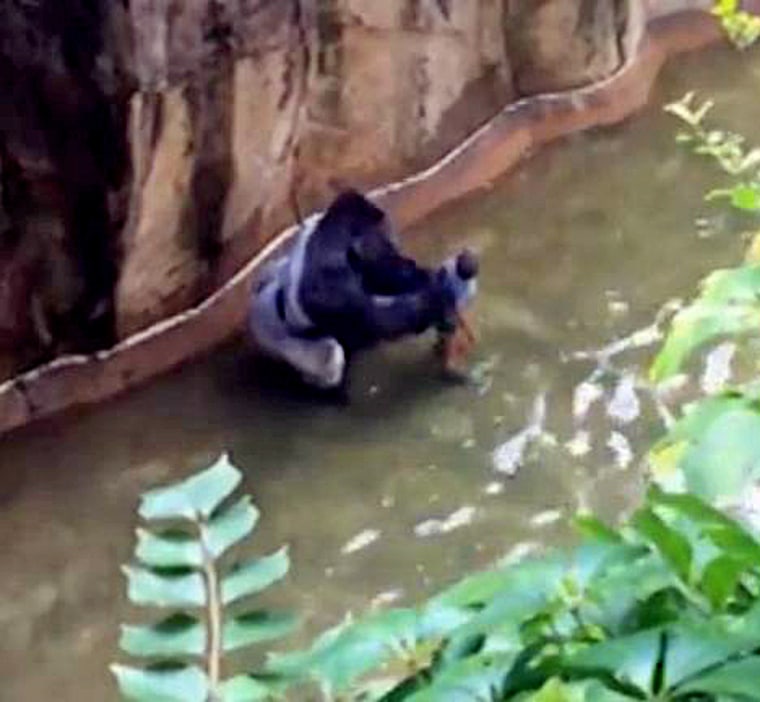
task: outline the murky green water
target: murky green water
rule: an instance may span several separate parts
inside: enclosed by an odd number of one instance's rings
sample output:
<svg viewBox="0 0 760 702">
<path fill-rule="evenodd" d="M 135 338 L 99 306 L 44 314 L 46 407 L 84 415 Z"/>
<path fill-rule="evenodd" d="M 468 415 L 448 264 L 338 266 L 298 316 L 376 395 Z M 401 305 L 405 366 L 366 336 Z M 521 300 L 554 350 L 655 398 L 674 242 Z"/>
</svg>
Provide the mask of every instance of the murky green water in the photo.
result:
<svg viewBox="0 0 760 702">
<path fill-rule="evenodd" d="M 226 448 L 248 475 L 245 486 L 265 512 L 256 547 L 265 550 L 289 542 L 294 560 L 293 574 L 272 600 L 303 612 L 309 633 L 339 619 L 346 611 L 366 609 L 374 599 L 407 601 L 499 556 L 570 538 L 561 518 L 583 505 L 615 518 L 630 505 L 639 489 L 637 462 L 620 469 L 620 436 L 640 451 L 660 429 L 650 409 L 637 422 L 616 426 L 598 407 L 590 417 L 591 451 L 574 457 L 564 444 L 574 433 L 571 402 L 574 388 L 592 370 L 591 362 L 563 360 L 563 354 L 600 346 L 649 324 L 664 300 L 689 293 L 704 272 L 740 257 L 739 223 L 700 204 L 703 190 L 718 180 L 716 171 L 673 147 L 673 123 L 654 105 L 644 116 L 623 126 L 573 138 L 547 150 L 487 192 L 449 207 L 417 228 L 409 246 L 426 257 L 437 258 L 466 242 L 484 251 L 482 293 L 477 309 L 482 340 L 476 361 L 480 381 L 468 387 L 442 383 L 433 369 L 428 339 L 386 348 L 363 359 L 357 368 L 352 407 L 322 406 L 279 386 L 261 370 L 246 368 L 246 357 L 234 346 L 101 409 L 27 430 L 0 440 L 0 680 L 0 700 L 16 701 L 55 698 L 61 702 L 90 702 L 117 698 L 105 666 L 115 657 L 116 622 L 129 616 L 118 567 L 131 553 L 134 506 L 140 491 L 195 470 Z M 760 142 L 759 61 L 719 50 L 683 60 L 668 71 L 658 92 L 659 104 L 695 87 L 715 96 L 725 123 Z M 494 469 L 494 451 L 523 427 L 539 394 L 547 398 L 546 437 L 530 445 L 526 461 L 511 479 Z M 639 365 L 651 351 L 647 348 L 621 358 L 621 367 Z M 618 453 L 606 445 L 615 430 Z"/>
</svg>

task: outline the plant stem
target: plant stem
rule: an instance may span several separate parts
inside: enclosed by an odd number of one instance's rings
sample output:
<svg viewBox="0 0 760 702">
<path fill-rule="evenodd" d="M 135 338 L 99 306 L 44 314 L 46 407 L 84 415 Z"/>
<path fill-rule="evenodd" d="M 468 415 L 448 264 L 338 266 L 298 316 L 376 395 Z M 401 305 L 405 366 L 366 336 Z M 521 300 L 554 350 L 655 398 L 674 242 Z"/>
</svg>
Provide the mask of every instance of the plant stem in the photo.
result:
<svg viewBox="0 0 760 702">
<path fill-rule="evenodd" d="M 213 557 L 206 548 L 203 537 L 205 530 L 201 523 L 201 541 L 203 549 L 203 568 L 207 591 L 207 612 L 208 632 L 207 655 L 207 670 L 210 692 L 210 702 L 219 702 L 219 687 L 221 675 L 222 637 L 222 607 L 218 575 Z"/>
</svg>

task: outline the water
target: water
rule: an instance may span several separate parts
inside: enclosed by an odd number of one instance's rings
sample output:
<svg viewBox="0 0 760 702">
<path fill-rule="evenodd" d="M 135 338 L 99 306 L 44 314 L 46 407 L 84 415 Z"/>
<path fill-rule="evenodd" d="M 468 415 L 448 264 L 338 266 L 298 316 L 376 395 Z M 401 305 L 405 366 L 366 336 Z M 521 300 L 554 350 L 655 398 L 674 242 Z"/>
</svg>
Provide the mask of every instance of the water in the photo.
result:
<svg viewBox="0 0 760 702">
<path fill-rule="evenodd" d="M 657 416 L 642 397 L 643 416 L 632 423 L 631 382 L 617 386 L 617 421 L 605 416 L 597 398 L 581 428 L 573 425 L 573 392 L 595 367 L 591 360 L 562 360 L 565 354 L 600 347 L 649 324 L 665 300 L 690 294 L 699 278 L 713 267 L 738 260 L 741 222 L 701 204 L 702 191 L 720 180 L 715 169 L 673 146 L 674 123 L 654 105 L 645 115 L 622 126 L 570 139 L 541 153 L 517 173 L 478 195 L 449 207 L 414 229 L 409 248 L 432 261 L 469 242 L 484 253 L 482 293 L 476 310 L 481 341 L 475 364 L 477 383 L 463 387 L 442 382 L 431 363 L 430 338 L 386 348 L 363 358 L 356 369 L 353 406 L 346 408 L 320 405 L 281 386 L 263 368 L 250 369 L 237 345 L 98 410 L 31 428 L 0 440 L 0 572 L 0 675 L 3 700 L 57 699 L 84 702 L 117 698 L 106 665 L 116 657 L 117 622 L 131 616 L 118 566 L 130 556 L 136 499 L 141 490 L 187 474 L 228 448 L 246 474 L 245 486 L 265 512 L 254 547 L 262 553 L 289 542 L 294 562 L 291 578 L 266 601 L 294 608 L 305 616 L 307 634 L 376 603 L 407 602 L 509 552 L 515 558 L 548 543 L 566 543 L 571 537 L 563 517 L 588 506 L 613 519 L 630 507 L 641 489 L 637 457 L 661 428 Z M 657 94 L 660 103 L 695 87 L 717 98 L 716 117 L 760 143 L 760 103 L 755 99 L 760 60 L 718 50 L 683 60 L 668 71 Z M 645 347 L 620 358 L 619 368 L 635 370 L 652 352 Z M 528 424 L 534 422 L 525 439 L 498 450 Z M 576 397 L 576 411 L 595 398 L 594 390 Z"/>
</svg>

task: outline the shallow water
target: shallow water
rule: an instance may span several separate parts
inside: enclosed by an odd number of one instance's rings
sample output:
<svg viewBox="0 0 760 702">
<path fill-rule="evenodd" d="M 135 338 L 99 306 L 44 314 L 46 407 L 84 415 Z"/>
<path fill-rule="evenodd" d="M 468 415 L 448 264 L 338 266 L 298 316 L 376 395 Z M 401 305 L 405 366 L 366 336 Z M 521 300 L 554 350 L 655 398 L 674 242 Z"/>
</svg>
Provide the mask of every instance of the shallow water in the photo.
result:
<svg viewBox="0 0 760 702">
<path fill-rule="evenodd" d="M 0 440 L 0 572 L 0 700 L 57 699 L 61 702 L 90 702 L 117 698 L 105 666 L 116 657 L 117 622 L 129 616 L 118 566 L 130 556 L 135 503 L 141 490 L 184 475 L 229 449 L 264 515 L 255 545 L 261 552 L 289 542 L 294 562 L 291 576 L 270 600 L 302 612 L 310 633 L 376 601 L 408 601 L 508 552 L 516 556 L 548 543 L 562 543 L 571 538 L 562 518 L 580 507 L 591 507 L 614 519 L 627 509 L 638 494 L 640 482 L 636 460 L 625 467 L 627 441 L 637 456 L 659 430 L 658 418 L 647 405 L 639 420 L 624 424 L 630 403 L 621 402 L 617 425 L 595 405 L 587 423 L 592 441 L 590 452 L 576 456 L 564 445 L 574 434 L 572 392 L 594 367 L 593 362 L 565 358 L 570 352 L 599 347 L 648 325 L 666 299 L 690 294 L 704 272 L 739 259 L 741 222 L 702 205 L 702 192 L 720 180 L 715 169 L 673 146 L 674 123 L 658 109 L 692 87 L 717 97 L 716 117 L 760 143 L 759 60 L 716 49 L 678 62 L 667 71 L 654 104 L 643 116 L 618 127 L 574 137 L 542 152 L 516 173 L 484 192 L 450 206 L 414 229 L 409 248 L 432 261 L 467 242 L 484 252 L 482 291 L 476 310 L 481 341 L 475 364 L 476 382 L 462 386 L 443 382 L 434 371 L 428 338 L 386 348 L 363 358 L 356 369 L 351 408 L 320 405 L 281 384 L 263 366 L 251 369 L 237 344 L 100 409 L 26 430 Z M 525 427 L 541 397 L 547 402 L 544 426 L 496 454 L 511 477 L 495 469 L 495 452 Z M 646 348 L 621 357 L 619 367 L 636 369 L 652 352 Z M 523 463 L 514 460 L 522 442 L 527 448 Z M 623 386 L 618 399 L 631 400 Z"/>
</svg>

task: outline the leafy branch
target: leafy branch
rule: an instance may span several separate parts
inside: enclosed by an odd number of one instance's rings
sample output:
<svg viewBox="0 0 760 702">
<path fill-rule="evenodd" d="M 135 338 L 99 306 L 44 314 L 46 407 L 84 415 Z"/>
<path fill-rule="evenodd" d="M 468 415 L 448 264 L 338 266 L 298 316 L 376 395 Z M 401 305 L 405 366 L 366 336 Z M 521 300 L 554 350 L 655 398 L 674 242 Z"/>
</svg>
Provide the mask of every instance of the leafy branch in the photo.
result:
<svg viewBox="0 0 760 702">
<path fill-rule="evenodd" d="M 760 37 L 760 17 L 742 10 L 739 0 L 718 0 L 711 13 L 718 17 L 729 38 L 738 49 L 746 49 L 752 46 Z"/>
<path fill-rule="evenodd" d="M 712 99 L 696 104 L 694 92 L 690 92 L 681 99 L 665 106 L 665 111 L 678 118 L 686 127 L 676 135 L 677 142 L 690 145 L 695 153 L 713 158 L 724 172 L 736 180 L 729 188 L 712 189 L 706 196 L 707 200 L 727 198 L 733 207 L 744 212 L 760 212 L 760 148 L 747 148 L 745 137 L 729 131 L 705 127 L 705 120 L 714 106 Z"/>
<path fill-rule="evenodd" d="M 290 564 L 285 548 L 270 555 L 224 567 L 221 560 L 254 530 L 260 515 L 248 496 L 228 502 L 243 477 L 224 454 L 209 468 L 181 482 L 143 494 L 138 515 L 153 528 L 138 528 L 134 563 L 123 568 L 128 582 L 128 597 L 133 604 L 172 610 L 168 616 L 156 624 L 123 627 L 119 647 L 130 656 L 151 660 L 152 664 L 142 668 L 114 664 L 112 669 L 124 698 L 140 701 L 157 700 L 164 702 L 252 702 L 271 698 L 276 693 L 276 681 L 271 676 L 252 674 L 223 679 L 224 654 L 283 636 L 293 629 L 295 622 L 290 614 L 258 610 L 232 614 L 228 610 L 286 576 Z"/>
</svg>

